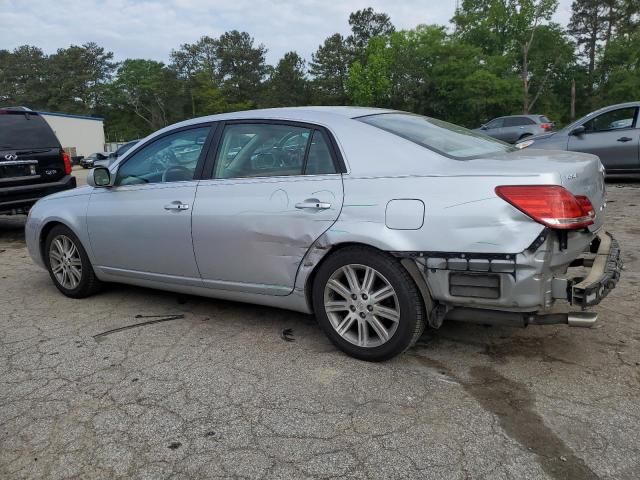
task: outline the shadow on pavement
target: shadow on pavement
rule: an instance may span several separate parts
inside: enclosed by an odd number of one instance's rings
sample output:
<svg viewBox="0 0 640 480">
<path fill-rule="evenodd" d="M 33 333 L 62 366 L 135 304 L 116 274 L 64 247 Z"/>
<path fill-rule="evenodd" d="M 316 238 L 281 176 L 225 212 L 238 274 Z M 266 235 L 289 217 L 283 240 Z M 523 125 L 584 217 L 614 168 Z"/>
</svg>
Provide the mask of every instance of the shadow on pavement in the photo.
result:
<svg viewBox="0 0 640 480">
<path fill-rule="evenodd" d="M 17 248 L 23 247 L 25 242 L 24 229 L 26 220 L 26 216 L 22 215 L 8 216 L 4 216 L 0 215 L 0 240 L 1 246 L 11 246 Z"/>
</svg>

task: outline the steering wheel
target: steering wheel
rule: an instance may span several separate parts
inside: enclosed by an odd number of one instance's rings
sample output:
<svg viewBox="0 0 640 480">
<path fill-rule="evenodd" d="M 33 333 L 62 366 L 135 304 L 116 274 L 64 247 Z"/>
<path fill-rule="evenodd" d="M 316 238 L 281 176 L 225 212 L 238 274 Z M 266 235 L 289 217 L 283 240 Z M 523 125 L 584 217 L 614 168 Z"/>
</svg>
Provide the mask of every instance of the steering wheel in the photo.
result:
<svg viewBox="0 0 640 480">
<path fill-rule="evenodd" d="M 192 179 L 193 175 L 191 169 L 188 168 L 180 165 L 173 165 L 171 166 L 170 166 L 163 172 L 161 180 L 163 183 L 167 181 L 167 179 L 169 172 L 174 171 L 178 171 L 187 173 L 187 175 L 191 178 L 186 178 L 183 180 L 188 180 Z"/>
</svg>

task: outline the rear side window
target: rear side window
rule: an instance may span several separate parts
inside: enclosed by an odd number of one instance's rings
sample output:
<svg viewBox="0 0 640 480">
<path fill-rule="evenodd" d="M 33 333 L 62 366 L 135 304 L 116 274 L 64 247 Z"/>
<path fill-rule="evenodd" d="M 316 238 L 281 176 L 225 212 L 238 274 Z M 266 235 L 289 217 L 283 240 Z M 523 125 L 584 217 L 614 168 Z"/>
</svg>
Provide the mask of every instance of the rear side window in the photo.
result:
<svg viewBox="0 0 640 480">
<path fill-rule="evenodd" d="M 499 118 L 493 120 L 486 124 L 487 129 L 502 128 L 504 123 L 504 119 L 503 118 Z"/>
<path fill-rule="evenodd" d="M 356 119 L 394 134 L 445 156 L 460 160 L 471 159 L 486 155 L 513 151 L 514 147 L 484 135 L 476 133 L 462 127 L 428 117 L 405 113 L 390 113 L 360 117 Z"/>
<path fill-rule="evenodd" d="M 313 134 L 311 144 L 308 151 L 308 156 L 304 173 L 309 175 L 332 174 L 337 172 L 333 160 L 327 141 L 323 133 L 317 130 Z"/>
<path fill-rule="evenodd" d="M 59 143 L 57 138 L 50 127 L 43 118 L 36 114 L 25 112 L 0 112 L 0 148 L 7 149 L 45 148 L 50 148 L 59 147 Z"/>
<path fill-rule="evenodd" d="M 312 133 L 310 129 L 296 126 L 265 123 L 249 123 L 245 124 L 230 124 L 225 127 L 216 160 L 215 178 L 234 178 L 302 175 L 304 167 L 304 161 L 308 143 Z"/>
<path fill-rule="evenodd" d="M 505 119 L 505 127 L 531 125 L 535 124 L 536 123 L 532 120 L 526 117 L 509 117 Z"/>
</svg>

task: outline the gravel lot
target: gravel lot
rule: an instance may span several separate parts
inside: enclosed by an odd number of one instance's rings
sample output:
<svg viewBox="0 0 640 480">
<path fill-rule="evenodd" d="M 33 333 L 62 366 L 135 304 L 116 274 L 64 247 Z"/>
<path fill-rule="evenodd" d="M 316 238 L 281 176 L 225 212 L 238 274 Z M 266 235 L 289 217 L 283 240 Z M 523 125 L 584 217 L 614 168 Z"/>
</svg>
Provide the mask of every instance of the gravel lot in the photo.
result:
<svg viewBox="0 0 640 480">
<path fill-rule="evenodd" d="M 88 300 L 71 300 L 58 293 L 45 272 L 32 265 L 23 242 L 24 217 L 0 219 L 0 478 L 347 478 L 636 479 L 640 476 L 640 326 L 637 319 L 640 275 L 640 182 L 609 182 L 609 228 L 621 243 L 627 268 L 617 289 L 599 306 L 600 324 L 589 330 L 555 326 L 515 329 L 448 323 L 440 330 L 426 332 L 414 349 L 388 363 L 370 364 L 351 359 L 332 347 L 310 317 L 276 309 L 190 297 L 181 299 L 168 293 L 117 285 Z M 136 316 L 176 315 L 185 317 L 98 336 L 101 332 L 154 319 Z M 292 328 L 295 341 L 283 341 L 281 331 Z"/>
</svg>

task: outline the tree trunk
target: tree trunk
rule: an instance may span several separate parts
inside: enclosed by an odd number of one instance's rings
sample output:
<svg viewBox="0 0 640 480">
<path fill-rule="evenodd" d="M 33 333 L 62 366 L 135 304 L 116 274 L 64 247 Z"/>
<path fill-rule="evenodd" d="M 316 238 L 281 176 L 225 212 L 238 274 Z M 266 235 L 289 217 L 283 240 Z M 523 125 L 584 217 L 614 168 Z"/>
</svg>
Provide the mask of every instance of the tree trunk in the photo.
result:
<svg viewBox="0 0 640 480">
<path fill-rule="evenodd" d="M 572 79 L 571 86 L 571 94 L 570 115 L 570 119 L 572 122 L 575 118 L 575 110 L 576 90 L 575 79 Z"/>
<path fill-rule="evenodd" d="M 528 43 L 523 46 L 523 69 L 522 73 L 523 85 L 523 114 L 529 114 L 529 94 L 528 71 L 528 57 L 529 45 Z"/>
</svg>

